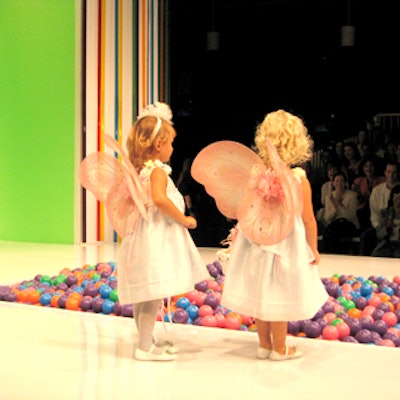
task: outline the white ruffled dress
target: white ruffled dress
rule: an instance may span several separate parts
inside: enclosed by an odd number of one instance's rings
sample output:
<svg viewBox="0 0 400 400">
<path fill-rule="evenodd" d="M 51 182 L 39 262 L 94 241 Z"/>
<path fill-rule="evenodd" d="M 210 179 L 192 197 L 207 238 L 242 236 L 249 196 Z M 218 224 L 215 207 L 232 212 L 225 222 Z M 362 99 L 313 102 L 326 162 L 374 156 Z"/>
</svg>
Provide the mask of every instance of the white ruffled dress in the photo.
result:
<svg viewBox="0 0 400 400">
<path fill-rule="evenodd" d="M 150 202 L 147 221 L 140 217 L 135 230 L 124 237 L 119 250 L 118 261 L 118 296 L 121 304 L 133 304 L 146 301 L 164 298 L 184 293 L 193 290 L 195 284 L 210 277 L 205 264 L 189 232 L 184 226 L 160 212 L 154 204 Z M 146 188 L 150 191 L 150 175 L 155 167 L 160 167 L 169 175 L 171 171 L 170 167 L 158 160 L 142 169 L 140 175 Z M 168 176 L 167 195 L 176 206 L 183 212 L 185 208 L 184 199 L 169 176 Z"/>
<path fill-rule="evenodd" d="M 302 320 L 312 318 L 328 299 L 329 297 L 320 278 L 318 266 L 309 264 L 314 258 L 313 253 L 306 240 L 305 228 L 301 216 L 296 216 L 292 232 L 283 240 L 275 245 L 260 245 L 248 240 L 240 230 L 240 223 L 238 233 L 233 243 L 227 265 L 221 304 L 230 310 L 266 321 L 287 321 Z"/>
</svg>

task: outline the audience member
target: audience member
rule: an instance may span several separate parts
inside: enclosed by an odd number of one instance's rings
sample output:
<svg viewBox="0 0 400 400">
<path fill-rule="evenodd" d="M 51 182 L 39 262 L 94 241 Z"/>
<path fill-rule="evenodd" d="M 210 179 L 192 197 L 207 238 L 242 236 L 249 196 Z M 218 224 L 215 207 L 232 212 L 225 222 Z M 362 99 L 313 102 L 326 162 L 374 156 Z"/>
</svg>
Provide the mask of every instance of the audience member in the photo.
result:
<svg viewBox="0 0 400 400">
<path fill-rule="evenodd" d="M 392 162 L 387 164 L 384 171 L 385 181 L 372 189 L 369 202 L 371 215 L 370 221 L 372 226 L 360 233 L 360 254 L 367 256 L 371 255 L 372 251 L 377 244 L 376 229 L 382 222 L 382 211 L 386 209 L 390 195 L 390 193 L 394 186 L 400 184 L 398 176 L 398 164 Z"/>
<path fill-rule="evenodd" d="M 376 158 L 370 155 L 364 157 L 359 164 L 359 176 L 356 178 L 350 188 L 358 194 L 358 203 L 357 214 L 360 224 L 360 228 L 362 231 L 371 226 L 370 218 L 371 216 L 369 204 L 369 200 L 372 189 L 379 184 L 385 182 L 385 177 L 383 176 L 377 175 L 377 168 L 375 164 Z"/>
<path fill-rule="evenodd" d="M 399 237 L 400 229 L 400 184 L 392 188 L 389 199 L 387 208 L 382 213 L 382 218 L 380 223 L 376 229 L 376 234 L 378 241 L 378 243 L 371 255 L 375 257 L 389 257 L 400 258 L 400 235 Z"/>
<path fill-rule="evenodd" d="M 360 227 L 357 215 L 357 206 L 358 204 L 357 193 L 352 190 L 347 188 L 346 178 L 343 172 L 338 172 L 334 177 L 333 181 L 334 191 L 325 197 L 325 206 L 321 216 L 321 221 L 324 227 L 322 234 L 321 252 L 330 253 L 341 253 L 341 242 L 343 238 L 355 236 L 357 234 Z"/>
<path fill-rule="evenodd" d="M 356 144 L 352 142 L 344 143 L 344 160 L 342 169 L 346 177 L 347 181 L 351 186 L 354 180 L 358 175 L 358 167 L 361 160 Z"/>
</svg>

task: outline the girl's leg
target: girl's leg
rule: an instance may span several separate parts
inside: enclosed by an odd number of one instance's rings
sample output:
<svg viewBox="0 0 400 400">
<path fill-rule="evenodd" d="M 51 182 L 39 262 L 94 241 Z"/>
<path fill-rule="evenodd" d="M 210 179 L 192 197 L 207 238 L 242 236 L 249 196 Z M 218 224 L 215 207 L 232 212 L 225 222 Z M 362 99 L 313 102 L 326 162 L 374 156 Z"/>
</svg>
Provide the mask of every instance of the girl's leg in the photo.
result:
<svg viewBox="0 0 400 400">
<path fill-rule="evenodd" d="M 270 324 L 268 321 L 264 321 L 259 319 L 255 319 L 255 322 L 259 339 L 260 347 L 264 349 L 270 350 L 272 349 L 272 345 L 270 328 Z"/>
<path fill-rule="evenodd" d="M 139 348 L 144 351 L 149 351 L 153 344 L 153 332 L 157 316 L 158 309 L 160 304 L 160 300 L 155 300 L 136 304 L 134 307 L 134 315 L 139 336 L 138 347 Z"/>
<path fill-rule="evenodd" d="M 287 360 L 298 358 L 303 356 L 303 353 L 297 350 L 296 347 L 289 347 L 286 345 L 286 341 L 288 322 L 286 321 L 271 321 L 270 326 L 273 346 L 273 350 L 270 356 L 270 360 L 278 361 Z"/>
</svg>

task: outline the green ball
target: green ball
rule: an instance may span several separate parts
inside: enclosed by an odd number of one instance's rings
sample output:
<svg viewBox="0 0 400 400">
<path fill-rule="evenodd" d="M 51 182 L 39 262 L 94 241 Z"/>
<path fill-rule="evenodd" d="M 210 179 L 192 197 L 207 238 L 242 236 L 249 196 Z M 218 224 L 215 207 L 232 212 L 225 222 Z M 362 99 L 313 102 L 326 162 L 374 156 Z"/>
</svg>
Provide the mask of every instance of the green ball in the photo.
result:
<svg viewBox="0 0 400 400">
<path fill-rule="evenodd" d="M 344 322 L 344 320 L 340 318 L 336 318 L 332 320 L 331 323 L 332 326 L 335 326 L 340 323 Z"/>
<path fill-rule="evenodd" d="M 117 289 L 113 289 L 110 293 L 109 297 L 113 302 L 117 302 L 118 300 L 118 294 Z"/>
</svg>

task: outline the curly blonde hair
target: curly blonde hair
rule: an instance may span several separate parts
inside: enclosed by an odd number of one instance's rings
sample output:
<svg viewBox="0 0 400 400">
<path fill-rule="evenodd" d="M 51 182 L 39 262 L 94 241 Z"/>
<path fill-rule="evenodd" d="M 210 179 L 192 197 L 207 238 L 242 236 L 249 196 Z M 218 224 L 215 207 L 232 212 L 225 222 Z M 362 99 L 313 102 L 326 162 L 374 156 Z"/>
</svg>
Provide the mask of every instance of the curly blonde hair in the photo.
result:
<svg viewBox="0 0 400 400">
<path fill-rule="evenodd" d="M 313 150 L 313 139 L 309 136 L 308 131 L 301 118 L 300 118 L 284 110 L 280 109 L 266 115 L 262 123 L 257 126 L 255 137 L 255 150 L 268 167 L 270 163 L 266 143 L 266 138 L 269 138 L 271 142 L 275 147 L 283 162 L 289 166 L 298 166 L 311 159 Z"/>
<path fill-rule="evenodd" d="M 144 116 L 146 117 L 139 118 L 131 128 L 129 132 L 126 144 L 129 158 L 135 168 L 139 173 L 144 166 L 144 163 L 150 159 L 155 149 L 156 139 L 160 139 L 162 143 L 168 140 L 171 134 L 173 138 L 176 136 L 176 132 L 172 125 L 163 119 L 161 119 L 161 125 L 156 134 L 153 134 L 154 129 L 158 121 L 158 118 L 153 116 Z"/>
</svg>

